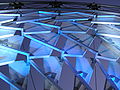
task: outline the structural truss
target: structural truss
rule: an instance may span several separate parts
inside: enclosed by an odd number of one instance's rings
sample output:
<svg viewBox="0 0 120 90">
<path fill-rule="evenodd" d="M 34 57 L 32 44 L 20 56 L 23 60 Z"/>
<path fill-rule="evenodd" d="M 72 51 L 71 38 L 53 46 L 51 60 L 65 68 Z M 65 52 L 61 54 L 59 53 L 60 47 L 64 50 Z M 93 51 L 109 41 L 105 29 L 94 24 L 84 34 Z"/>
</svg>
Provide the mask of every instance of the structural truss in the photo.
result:
<svg viewBox="0 0 120 90">
<path fill-rule="evenodd" d="M 23 4 L 19 2 L 15 2 L 13 3 L 1 3 L 1 7 L 5 8 L 4 10 L 0 10 L 0 53 L 1 51 L 0 58 L 0 90 L 120 90 L 120 38 L 120 13 L 114 12 L 113 8 L 116 8 L 113 6 L 102 5 L 100 6 L 94 3 L 92 4 L 79 3 L 55 2 L 29 2 L 31 3 L 25 2 Z"/>
</svg>

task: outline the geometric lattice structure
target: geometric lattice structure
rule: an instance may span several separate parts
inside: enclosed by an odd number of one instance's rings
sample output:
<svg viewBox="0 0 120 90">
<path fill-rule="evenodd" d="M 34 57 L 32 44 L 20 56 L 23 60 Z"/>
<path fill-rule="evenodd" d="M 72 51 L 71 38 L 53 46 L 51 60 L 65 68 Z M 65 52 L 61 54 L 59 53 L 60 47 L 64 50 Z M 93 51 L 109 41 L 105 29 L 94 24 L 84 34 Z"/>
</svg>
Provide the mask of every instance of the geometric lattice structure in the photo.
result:
<svg viewBox="0 0 120 90">
<path fill-rule="evenodd" d="M 47 2 L 41 1 L 43 2 L 23 2 L 5 3 L 1 3 L 2 8 L 7 7 L 7 10 L 0 10 L 0 53 L 1 51 L 0 58 L 0 90 L 119 90 L 120 88 L 120 63 L 119 65 L 120 57 L 120 14 L 111 10 L 111 8 L 115 8 L 115 6 L 110 7 L 109 5 L 98 5 L 94 3 L 92 4 L 85 3 L 61 2 Z M 71 8 L 72 5 L 75 8 Z"/>
</svg>

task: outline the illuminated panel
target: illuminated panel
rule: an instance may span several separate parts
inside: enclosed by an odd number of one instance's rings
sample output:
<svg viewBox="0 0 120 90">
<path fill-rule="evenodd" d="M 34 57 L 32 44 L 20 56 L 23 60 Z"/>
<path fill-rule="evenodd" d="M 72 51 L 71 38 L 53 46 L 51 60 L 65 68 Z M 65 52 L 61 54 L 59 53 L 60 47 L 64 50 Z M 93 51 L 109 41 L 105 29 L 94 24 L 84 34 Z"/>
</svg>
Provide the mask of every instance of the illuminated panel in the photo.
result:
<svg viewBox="0 0 120 90">
<path fill-rule="evenodd" d="M 90 23 L 99 24 L 111 24 L 116 25 L 120 25 L 120 23 L 118 22 L 110 22 L 98 21 L 93 21 Z"/>
<path fill-rule="evenodd" d="M 0 36 L 0 40 L 2 38 L 6 38 L 14 36 L 14 34 L 10 34 L 6 35 Z"/>
<path fill-rule="evenodd" d="M 0 26 L 1 29 L 5 29 L 12 30 L 10 29 L 15 30 L 23 30 L 23 28 L 18 28 L 6 26 Z"/>
<path fill-rule="evenodd" d="M 71 90 L 85 90 L 83 89 L 93 90 L 96 88 L 103 88 L 105 83 L 104 78 L 107 78 L 110 85 L 107 85 L 106 89 L 111 86 L 116 89 L 116 90 L 120 88 L 120 80 L 119 75 L 120 77 L 119 68 L 119 53 L 120 49 L 117 47 L 120 46 L 119 39 L 120 38 L 119 34 L 119 15 L 108 15 L 104 13 L 100 13 L 99 12 L 97 16 L 93 11 L 88 13 L 83 11 L 82 12 L 78 11 L 78 12 L 67 11 L 55 12 L 51 10 L 49 11 L 45 10 L 43 11 L 35 10 L 37 11 L 23 10 L 20 9 L 21 13 L 22 14 L 16 13 L 15 14 L 16 10 L 4 11 L 0 11 L 0 16 L 5 18 L 1 18 L 0 35 L 0 52 L 2 52 L 0 55 L 0 66 L 9 65 L 10 69 L 10 74 L 13 80 L 13 81 L 0 73 L 0 78 L 7 83 L 12 87 L 19 89 L 20 85 L 20 90 L 24 89 L 26 90 L 27 84 L 27 79 L 26 81 L 27 76 L 31 76 L 31 80 L 34 72 L 30 72 L 31 67 L 43 77 L 43 81 L 45 81 L 44 89 L 49 89 L 53 90 L 69 88 Z M 100 75 L 103 81 L 95 81 L 95 83 L 101 83 L 100 86 L 91 85 L 92 80 L 95 80 L 99 78 Z M 65 81 L 70 73 L 72 78 L 70 78 L 71 81 L 68 80 L 67 83 L 69 85 L 70 84 L 71 86 L 64 86 L 62 82 L 66 83 Z M 17 61 L 18 55 L 19 53 L 21 56 L 21 60 Z M 42 60 L 43 64 L 35 62 L 37 60 Z M 103 61 L 108 62 L 108 67 L 104 65 Z M 36 80 L 30 81 L 34 83 L 40 83 Z M 70 62 L 74 59 L 74 65 Z M 15 33 L 22 33 L 22 35 L 20 34 L 15 35 Z M 70 72 L 66 74 L 68 68 Z M 39 66 L 43 65 L 43 68 L 39 67 Z M 79 81 L 74 80 L 75 77 Z M 42 16 L 48 16 L 46 17 L 40 17 Z M 24 38 L 27 41 L 23 41 Z M 96 66 L 97 68 L 98 71 L 96 71 Z M 95 38 L 99 38 L 96 40 Z M 97 41 L 100 40 L 101 42 Z M 12 19 L 9 18 L 12 17 Z M 26 49 L 27 46 L 27 51 Z M 53 53 L 54 50 L 54 55 Z"/>
<path fill-rule="evenodd" d="M 114 38 L 120 38 L 120 36 L 118 35 L 106 34 L 102 33 L 104 34 L 101 33 L 100 35 L 100 33 L 98 34 L 97 35 L 109 37 Z"/>
</svg>

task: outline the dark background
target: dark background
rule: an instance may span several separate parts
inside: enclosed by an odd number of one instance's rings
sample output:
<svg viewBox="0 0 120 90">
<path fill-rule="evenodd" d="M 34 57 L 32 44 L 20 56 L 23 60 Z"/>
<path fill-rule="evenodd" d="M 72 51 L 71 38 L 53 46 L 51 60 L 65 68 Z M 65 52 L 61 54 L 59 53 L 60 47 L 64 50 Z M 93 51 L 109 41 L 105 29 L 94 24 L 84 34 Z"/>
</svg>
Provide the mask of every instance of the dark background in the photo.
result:
<svg viewBox="0 0 120 90">
<path fill-rule="evenodd" d="M 120 0 L 56 0 L 59 1 L 66 1 L 70 2 L 68 1 L 75 2 L 93 2 L 102 4 L 106 4 L 115 5 L 119 5 L 120 7 Z M 15 0 L 17 1 L 53 1 L 55 0 Z M 11 2 L 16 1 L 14 0 L 0 0 L 0 2 Z"/>
</svg>

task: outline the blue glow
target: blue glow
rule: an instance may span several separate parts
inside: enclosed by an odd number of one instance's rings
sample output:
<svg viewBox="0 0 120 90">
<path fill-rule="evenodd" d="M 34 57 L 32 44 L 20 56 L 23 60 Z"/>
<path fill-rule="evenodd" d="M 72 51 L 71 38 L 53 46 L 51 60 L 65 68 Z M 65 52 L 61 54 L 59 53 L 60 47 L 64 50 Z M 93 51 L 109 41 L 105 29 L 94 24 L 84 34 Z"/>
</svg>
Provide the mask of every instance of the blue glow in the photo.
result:
<svg viewBox="0 0 120 90">
<path fill-rule="evenodd" d="M 96 17 L 100 18 L 98 17 L 102 18 L 100 17 L 105 18 L 114 18 L 118 16 L 112 15 L 99 15 Z"/>
<path fill-rule="evenodd" d="M 13 63 L 14 61 L 15 63 L 14 59 L 13 61 L 8 61 L 0 62 L 0 66 L 1 66 Z"/>
<path fill-rule="evenodd" d="M 81 75 L 83 78 L 83 73 L 78 74 Z"/>
<path fill-rule="evenodd" d="M 20 16 L 20 14 L 0 14 L 0 16 Z"/>
<path fill-rule="evenodd" d="M 105 15 L 103 14 L 107 12 L 103 12 L 100 11 L 99 15 L 95 15 L 96 10 L 92 13 L 82 10 L 84 12 L 73 12 L 63 11 L 67 13 L 50 12 L 42 11 L 37 11 L 33 9 L 29 12 L 26 8 L 25 13 L 26 14 L 23 13 L 22 17 L 18 14 L 13 14 L 15 12 L 17 11 L 15 9 L 14 12 L 11 11 L 12 14 L 6 14 L 0 14 L 2 20 L 4 21 L 1 20 L 0 24 L 4 23 L 9 26 L 0 26 L 1 31 L 0 35 L 0 53 L 1 51 L 0 58 L 0 66 L 2 66 L 8 64 L 10 65 L 8 65 L 13 71 L 9 73 L 12 75 L 12 78 L 8 79 L 10 78 L 5 77 L 5 75 L 0 72 L 0 79 L 4 80 L 6 82 L 11 86 L 19 90 L 23 90 L 21 88 L 17 87 L 16 82 L 15 83 L 10 79 L 16 78 L 16 74 L 17 72 L 19 79 L 22 76 L 26 78 L 30 73 L 30 67 L 32 66 L 43 78 L 45 80 L 55 86 L 59 88 L 58 84 L 57 82 L 61 81 L 63 78 L 63 73 L 67 70 L 64 70 L 64 66 L 68 65 L 66 69 L 70 69 L 72 72 L 83 85 L 84 86 L 88 89 L 92 90 L 92 89 L 95 85 L 94 86 L 93 84 L 91 88 L 91 83 L 95 77 L 91 77 L 94 73 L 94 62 L 90 57 L 94 59 L 95 59 L 95 63 L 97 68 L 99 68 L 98 73 L 100 69 L 100 73 L 104 75 L 104 76 L 112 87 L 118 90 L 120 89 L 120 64 L 118 63 L 120 59 L 119 50 L 119 49 L 115 47 L 120 46 L 120 40 L 119 42 L 120 34 L 119 36 L 120 28 L 120 27 L 116 25 L 120 25 L 119 20 L 119 16 L 116 16 L 110 12 L 107 13 L 112 14 L 110 15 Z M 30 42 L 28 53 L 21 50 L 20 48 L 24 49 L 27 48 L 23 46 L 21 47 L 24 38 L 27 38 L 28 42 Z M 16 57 L 18 53 L 24 55 L 27 59 L 27 64 L 24 60 L 16 61 Z M 96 45 L 92 45 L 93 40 L 95 40 L 94 35 L 95 37 L 94 32 L 97 36 L 97 37 L 101 39 L 100 45 L 97 43 L 95 43 Z M 39 67 L 38 62 L 34 62 L 35 58 L 37 60 L 41 60 L 43 67 Z M 49 74 L 49 72 L 55 75 L 55 79 L 54 80 L 50 79 L 48 74 Z M 18 35 L 14 35 L 16 31 L 14 31 L 19 29 L 22 34 L 22 36 Z M 58 39 L 65 39 L 63 38 L 67 39 L 65 43 L 62 43 L 63 40 L 59 40 L 61 41 L 60 43 Z M 20 17 L 16 21 L 10 18 L 14 18 L 14 16 Z M 53 50 L 57 51 L 54 56 L 51 56 Z M 20 23 L 23 23 L 24 28 L 15 28 L 17 27 L 21 27 Z M 51 31 L 54 29 L 59 32 L 56 33 Z M 96 56 L 92 57 L 94 56 L 86 57 L 88 56 L 92 54 L 92 53 Z M 28 35 L 30 34 L 40 34 L 40 38 L 39 35 Z M 70 60 L 74 60 L 74 65 L 70 61 Z M 12 20 L 14 24 L 9 24 Z M 64 48 L 61 48 L 63 44 L 65 44 Z M 105 24 L 103 25 L 95 25 L 97 24 Z M 61 56 L 59 57 L 58 55 L 60 52 Z M 96 44 L 97 46 L 101 46 L 97 49 Z M 27 81 L 22 84 L 27 84 Z M 26 31 L 23 31 L 25 27 Z M 115 52 L 115 54 L 111 52 L 111 51 Z M 109 60 L 107 62 L 107 64 L 105 60 Z M 7 16 L 12 16 L 10 17 L 5 17 Z M 114 26 L 115 27 L 110 27 L 110 26 Z M 96 34 L 94 31 L 96 31 L 97 30 Z M 18 38 L 22 38 L 23 39 L 18 39 Z M 5 19 L 9 18 L 9 20 Z M 86 51 L 90 51 L 90 53 L 88 52 Z M 115 24 L 113 25 L 110 24 Z M 16 49 L 13 48 L 18 48 Z M 99 83 L 102 81 L 98 82 Z"/>
<path fill-rule="evenodd" d="M 25 77 L 26 76 L 29 74 L 30 66 L 31 65 L 27 65 L 25 61 L 17 61 L 8 65 L 14 70 L 21 75 Z"/>
<path fill-rule="evenodd" d="M 59 32 L 66 33 L 77 33 L 86 34 L 86 32 L 82 31 L 61 31 Z"/>
<path fill-rule="evenodd" d="M 114 38 L 120 38 L 120 36 L 118 35 L 107 34 L 101 33 L 97 33 L 97 35 L 109 37 Z"/>
<path fill-rule="evenodd" d="M 119 87 L 120 79 L 117 77 L 113 75 L 110 75 L 110 79 Z"/>
<path fill-rule="evenodd" d="M 80 71 L 80 75 L 78 71 L 78 74 L 85 79 L 87 77 L 88 73 L 87 73 Z"/>
<path fill-rule="evenodd" d="M 115 81 L 115 77 L 114 77 L 110 79 L 114 80 L 112 81 Z"/>
<path fill-rule="evenodd" d="M 23 28 L 18 28 L 5 26 L 0 26 L 1 29 L 5 29 L 16 30 L 23 30 Z"/>
<path fill-rule="evenodd" d="M 86 13 L 78 12 L 70 12 L 68 13 L 61 13 L 61 15 L 65 15 L 74 14 L 78 14 L 88 16 L 94 16 L 94 15 Z"/>
<path fill-rule="evenodd" d="M 37 34 L 46 33 L 50 33 L 52 31 L 40 31 L 38 32 L 24 32 L 24 34 Z"/>
<path fill-rule="evenodd" d="M 53 14 L 58 15 L 58 13 L 52 12 L 40 11 L 39 12 L 39 13 L 46 14 Z"/>
<path fill-rule="evenodd" d="M 83 57 L 83 55 L 71 54 L 64 54 L 61 56 L 65 57 L 69 56 L 70 57 Z"/>
<path fill-rule="evenodd" d="M 11 22 L 15 19 L 10 19 L 8 20 L 0 21 L 0 24 Z"/>
<path fill-rule="evenodd" d="M 14 34 L 7 34 L 9 35 L 4 35 L 0 36 L 0 40 L 2 38 L 6 38 L 14 36 Z"/>
<path fill-rule="evenodd" d="M 102 24 L 111 24 L 116 25 L 120 25 L 120 23 L 118 22 L 110 22 L 98 21 L 91 21 L 91 23 Z"/>
<path fill-rule="evenodd" d="M 16 90 L 20 90 L 20 88 L 14 85 L 10 79 L 0 72 L 0 78 L 10 85 L 11 86 L 15 88 Z"/>
<path fill-rule="evenodd" d="M 90 19 L 88 18 L 82 18 L 78 19 L 65 19 L 61 20 L 63 19 L 57 20 L 57 19 L 53 21 L 63 21 L 61 22 L 65 21 L 63 22 L 68 21 L 84 21 Z"/>
<path fill-rule="evenodd" d="M 110 17 L 108 18 L 96 18 L 94 21 L 106 22 L 110 22 L 115 20 L 115 19 Z"/>
<path fill-rule="evenodd" d="M 51 56 L 49 55 L 45 55 L 41 56 L 30 56 L 29 59 L 33 59 L 42 58 L 47 58 Z"/>
</svg>

